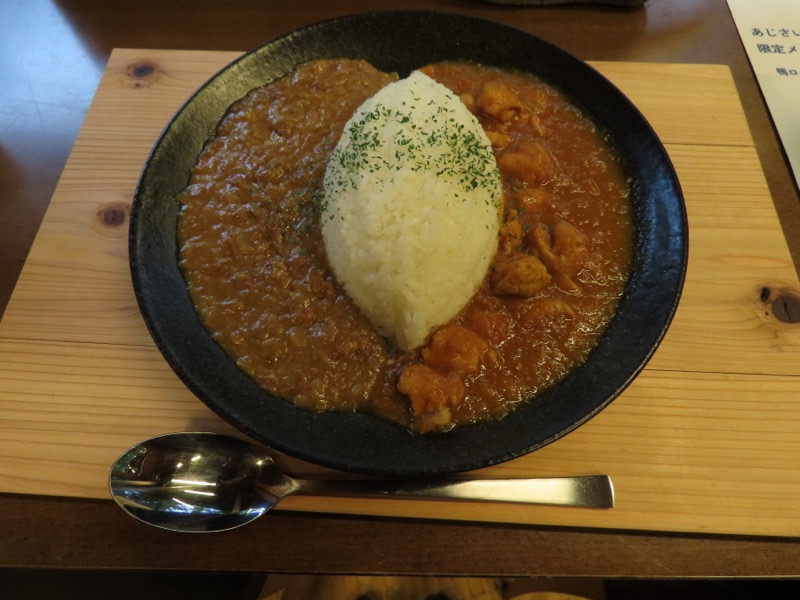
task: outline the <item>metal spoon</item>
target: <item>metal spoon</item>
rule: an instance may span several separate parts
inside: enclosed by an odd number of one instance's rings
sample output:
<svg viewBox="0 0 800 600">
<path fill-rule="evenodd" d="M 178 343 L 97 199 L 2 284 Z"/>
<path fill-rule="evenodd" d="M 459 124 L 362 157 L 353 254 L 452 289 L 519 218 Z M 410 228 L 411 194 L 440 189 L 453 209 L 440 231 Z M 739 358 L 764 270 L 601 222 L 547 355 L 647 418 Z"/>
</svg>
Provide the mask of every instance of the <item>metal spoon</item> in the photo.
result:
<svg viewBox="0 0 800 600">
<path fill-rule="evenodd" d="M 118 458 L 110 471 L 109 484 L 112 497 L 130 515 L 150 525 L 178 532 L 207 532 L 229 530 L 246 524 L 262 515 L 288 495 L 446 499 L 607 508 L 614 507 L 614 491 L 608 476 L 587 476 L 537 479 L 405 481 L 389 480 L 305 480 L 293 478 L 284 473 L 265 451 L 243 440 L 220 434 L 187 432 L 169 434 L 146 440 L 129 449 Z"/>
</svg>

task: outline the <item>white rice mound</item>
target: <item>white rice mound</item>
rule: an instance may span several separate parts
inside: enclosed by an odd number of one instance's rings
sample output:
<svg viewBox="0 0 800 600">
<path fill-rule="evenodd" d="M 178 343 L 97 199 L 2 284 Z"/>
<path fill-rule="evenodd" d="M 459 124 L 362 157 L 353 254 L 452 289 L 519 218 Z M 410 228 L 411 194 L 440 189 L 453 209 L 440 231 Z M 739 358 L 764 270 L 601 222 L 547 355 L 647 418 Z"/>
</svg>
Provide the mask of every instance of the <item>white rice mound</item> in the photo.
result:
<svg viewBox="0 0 800 600">
<path fill-rule="evenodd" d="M 458 97 L 442 85 L 418 71 L 407 78 L 388 85 L 363 104 L 349 120 L 327 166 L 320 209 L 323 238 L 329 263 L 340 284 L 381 334 L 394 340 L 401 349 L 408 350 L 421 346 L 433 329 L 451 320 L 472 298 L 486 275 L 496 251 L 502 207 L 501 180 L 491 145 L 482 127 Z"/>
</svg>

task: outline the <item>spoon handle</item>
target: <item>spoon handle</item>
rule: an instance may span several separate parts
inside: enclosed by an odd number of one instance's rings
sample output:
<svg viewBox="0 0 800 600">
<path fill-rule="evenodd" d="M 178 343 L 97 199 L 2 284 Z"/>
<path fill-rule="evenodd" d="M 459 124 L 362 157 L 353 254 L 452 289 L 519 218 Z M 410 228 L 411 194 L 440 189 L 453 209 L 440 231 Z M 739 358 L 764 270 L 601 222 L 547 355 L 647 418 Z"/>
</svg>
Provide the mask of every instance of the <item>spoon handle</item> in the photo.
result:
<svg viewBox="0 0 800 600">
<path fill-rule="evenodd" d="M 349 497 L 370 497 L 459 500 L 598 508 L 612 508 L 614 504 L 614 490 L 610 477 L 602 475 L 522 479 L 492 479 L 429 481 L 343 480 L 296 480 L 297 485 L 291 493 L 301 495 Z"/>
</svg>

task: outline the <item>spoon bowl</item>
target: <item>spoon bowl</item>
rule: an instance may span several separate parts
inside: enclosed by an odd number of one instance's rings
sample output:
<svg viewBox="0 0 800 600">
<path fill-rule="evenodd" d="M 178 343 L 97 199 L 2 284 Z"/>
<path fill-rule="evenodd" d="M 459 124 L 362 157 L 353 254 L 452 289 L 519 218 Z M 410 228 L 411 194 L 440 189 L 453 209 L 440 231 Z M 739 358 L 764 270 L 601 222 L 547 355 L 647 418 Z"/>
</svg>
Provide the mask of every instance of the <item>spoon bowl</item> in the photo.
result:
<svg viewBox="0 0 800 600">
<path fill-rule="evenodd" d="M 229 530 L 244 525 L 261 516 L 288 495 L 297 494 L 318 496 L 446 499 L 607 508 L 613 507 L 614 493 L 610 478 L 604 475 L 530 479 L 474 480 L 461 479 L 412 481 L 360 479 L 314 480 L 295 479 L 286 474 L 265 450 L 242 439 L 220 434 L 203 432 L 181 432 L 159 436 L 143 441 L 124 452 L 114 463 L 109 474 L 110 493 L 118 505 L 130 515 L 143 522 L 164 529 L 182 532 L 208 532 Z"/>
<path fill-rule="evenodd" d="M 207 433 L 181 433 L 161 436 L 147 440 L 129 449 L 119 457 L 112 467 L 109 478 L 111 495 L 120 506 L 132 516 L 149 524 L 172 530 L 197 532 L 226 530 L 246 524 L 270 509 L 277 499 L 266 496 L 258 485 L 274 462 L 265 452 L 243 440 L 227 436 Z"/>
</svg>

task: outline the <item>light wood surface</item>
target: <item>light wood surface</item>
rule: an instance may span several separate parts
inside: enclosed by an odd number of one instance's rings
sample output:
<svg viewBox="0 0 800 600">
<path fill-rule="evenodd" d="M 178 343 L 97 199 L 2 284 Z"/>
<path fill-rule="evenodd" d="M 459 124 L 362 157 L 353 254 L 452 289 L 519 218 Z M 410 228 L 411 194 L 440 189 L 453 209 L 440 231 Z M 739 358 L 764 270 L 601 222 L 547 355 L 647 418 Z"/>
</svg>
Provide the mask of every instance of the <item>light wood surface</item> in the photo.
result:
<svg viewBox="0 0 800 600">
<path fill-rule="evenodd" d="M 598 472 L 611 474 L 617 491 L 617 507 L 611 511 L 413 501 L 287 499 L 284 509 L 360 514 L 650 530 L 800 536 L 796 498 L 800 496 L 800 333 L 795 325 L 779 322 L 769 311 L 773 298 L 800 288 L 728 68 L 710 65 L 593 63 L 628 94 L 654 126 L 672 158 L 684 189 L 690 221 L 690 261 L 685 291 L 672 328 L 652 361 L 627 391 L 604 412 L 572 434 L 535 453 L 475 474 L 487 477 L 547 476 Z M 111 462 L 126 448 L 144 437 L 176 430 L 233 431 L 185 389 L 158 353 L 139 315 L 131 287 L 127 261 L 127 216 L 135 184 L 150 147 L 174 111 L 206 78 L 238 55 L 230 52 L 118 50 L 113 53 L 0 327 L 0 492 L 107 498 L 106 475 Z M 302 476 L 324 471 L 310 465 L 293 463 Z"/>
</svg>

